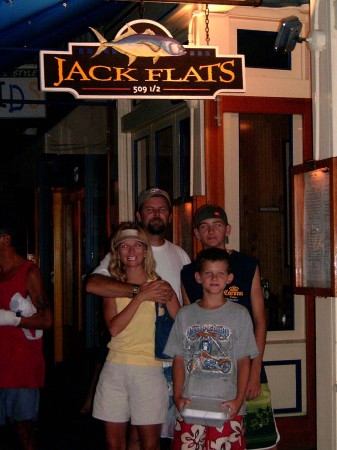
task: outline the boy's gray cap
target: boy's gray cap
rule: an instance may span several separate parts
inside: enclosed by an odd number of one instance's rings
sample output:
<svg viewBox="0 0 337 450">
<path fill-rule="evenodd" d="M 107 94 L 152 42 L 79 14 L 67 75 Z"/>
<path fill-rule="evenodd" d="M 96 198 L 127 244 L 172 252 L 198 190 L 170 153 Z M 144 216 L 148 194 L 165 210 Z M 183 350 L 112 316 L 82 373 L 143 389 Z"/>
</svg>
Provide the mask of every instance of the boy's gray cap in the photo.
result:
<svg viewBox="0 0 337 450">
<path fill-rule="evenodd" d="M 150 198 L 156 196 L 160 196 L 164 197 L 170 207 L 171 207 L 171 201 L 168 193 L 165 191 L 161 189 L 157 188 L 151 188 L 149 189 L 144 191 L 139 194 L 138 201 L 138 209 L 139 211 L 142 205 L 142 204 Z"/>
</svg>

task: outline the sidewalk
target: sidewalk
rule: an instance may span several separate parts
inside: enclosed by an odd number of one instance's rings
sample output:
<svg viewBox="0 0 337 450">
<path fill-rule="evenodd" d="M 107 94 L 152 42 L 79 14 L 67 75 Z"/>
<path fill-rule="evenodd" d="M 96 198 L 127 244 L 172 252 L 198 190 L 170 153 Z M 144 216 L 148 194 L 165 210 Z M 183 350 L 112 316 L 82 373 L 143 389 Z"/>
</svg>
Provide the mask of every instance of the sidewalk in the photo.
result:
<svg viewBox="0 0 337 450">
<path fill-rule="evenodd" d="M 105 441 L 104 427 L 102 422 L 93 418 L 90 414 L 82 414 L 79 412 L 85 397 L 88 383 L 85 368 L 79 369 L 64 365 L 49 371 L 46 378 L 46 385 L 41 394 L 40 411 L 39 419 L 36 425 L 36 433 L 39 446 L 39 450 L 106 450 Z M 15 440 L 13 436 L 13 430 L 9 427 L 2 427 L 0 430 L 0 450 L 19 450 L 15 445 Z M 170 440 L 164 440 L 161 446 L 162 450 L 170 450 Z"/>
<path fill-rule="evenodd" d="M 95 419 L 89 414 L 82 414 L 79 412 L 86 394 L 85 371 L 83 367 L 81 372 L 77 369 L 69 366 L 60 366 L 50 370 L 46 377 L 46 386 L 41 392 L 40 410 L 39 419 L 36 423 L 36 434 L 39 446 L 39 450 L 105 450 L 105 443 L 103 423 Z M 0 427 L 0 450 L 18 450 L 11 426 Z"/>
</svg>

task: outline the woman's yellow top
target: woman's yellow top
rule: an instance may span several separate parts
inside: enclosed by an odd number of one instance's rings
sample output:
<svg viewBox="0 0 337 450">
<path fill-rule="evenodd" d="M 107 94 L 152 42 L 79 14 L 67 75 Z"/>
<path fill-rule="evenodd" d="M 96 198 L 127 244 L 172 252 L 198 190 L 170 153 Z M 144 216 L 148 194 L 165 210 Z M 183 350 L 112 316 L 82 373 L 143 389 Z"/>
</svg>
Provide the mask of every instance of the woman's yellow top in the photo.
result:
<svg viewBox="0 0 337 450">
<path fill-rule="evenodd" d="M 143 301 L 139 308 L 125 329 L 116 336 L 112 337 L 108 345 L 109 351 L 106 360 L 119 364 L 147 366 L 161 366 L 161 362 L 157 361 L 154 356 L 155 328 L 156 313 L 155 310 L 155 303 L 151 301 Z M 133 300 L 127 297 L 116 298 L 117 310 L 118 314 Z"/>
</svg>

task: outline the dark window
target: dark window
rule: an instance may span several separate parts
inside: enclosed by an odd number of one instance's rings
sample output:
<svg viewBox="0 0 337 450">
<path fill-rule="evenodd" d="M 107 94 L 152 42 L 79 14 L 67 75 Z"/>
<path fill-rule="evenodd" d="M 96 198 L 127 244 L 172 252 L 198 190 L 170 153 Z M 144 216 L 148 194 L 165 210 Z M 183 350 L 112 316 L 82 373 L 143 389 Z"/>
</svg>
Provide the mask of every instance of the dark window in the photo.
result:
<svg viewBox="0 0 337 450">
<path fill-rule="evenodd" d="M 155 133 L 155 141 L 156 163 L 156 186 L 160 186 L 160 187 L 168 192 L 171 198 L 173 198 L 173 156 L 172 154 L 173 150 L 172 146 L 173 140 L 173 126 L 169 126 L 160 130 Z"/>
<path fill-rule="evenodd" d="M 274 46 L 277 35 L 277 32 L 237 29 L 237 54 L 245 54 L 245 67 L 254 68 L 274 69 L 283 70 L 291 70 L 291 53 L 283 54 L 278 53 L 274 50 Z"/>
</svg>

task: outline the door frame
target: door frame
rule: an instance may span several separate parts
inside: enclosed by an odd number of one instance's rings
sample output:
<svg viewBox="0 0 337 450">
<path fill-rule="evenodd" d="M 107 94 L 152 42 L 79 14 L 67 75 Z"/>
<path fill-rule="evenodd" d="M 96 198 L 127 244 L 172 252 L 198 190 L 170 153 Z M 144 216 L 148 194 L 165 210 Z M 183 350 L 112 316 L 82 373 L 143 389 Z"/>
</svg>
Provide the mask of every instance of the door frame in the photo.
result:
<svg viewBox="0 0 337 450">
<path fill-rule="evenodd" d="M 224 130 L 222 118 L 224 113 L 252 113 L 302 115 L 303 137 L 303 161 L 311 159 L 313 154 L 312 117 L 312 104 L 311 99 L 292 98 L 284 98 L 229 96 L 220 96 L 214 101 L 205 101 L 205 170 L 206 192 L 206 202 L 216 203 L 224 207 L 225 194 L 224 141 Z M 277 418 L 277 423 L 281 438 L 280 448 L 294 449 L 293 445 L 298 439 L 299 433 L 306 448 L 315 448 L 316 444 L 316 378 L 315 335 L 315 305 L 313 296 L 305 296 L 305 311 L 307 379 L 307 414 L 303 416 Z"/>
</svg>

